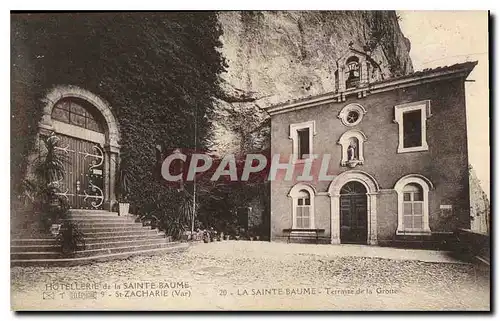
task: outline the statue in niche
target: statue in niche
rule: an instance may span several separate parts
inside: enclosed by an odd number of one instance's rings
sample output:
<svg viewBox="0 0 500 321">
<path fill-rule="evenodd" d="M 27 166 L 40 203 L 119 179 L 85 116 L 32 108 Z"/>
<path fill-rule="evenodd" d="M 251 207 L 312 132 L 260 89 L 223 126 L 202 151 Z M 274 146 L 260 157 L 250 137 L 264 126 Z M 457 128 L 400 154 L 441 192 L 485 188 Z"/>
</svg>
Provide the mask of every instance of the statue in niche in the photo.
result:
<svg viewBox="0 0 500 321">
<path fill-rule="evenodd" d="M 347 149 L 347 156 L 348 161 L 352 161 L 357 160 L 356 151 L 357 147 L 355 142 L 353 140 L 349 145 Z"/>
</svg>

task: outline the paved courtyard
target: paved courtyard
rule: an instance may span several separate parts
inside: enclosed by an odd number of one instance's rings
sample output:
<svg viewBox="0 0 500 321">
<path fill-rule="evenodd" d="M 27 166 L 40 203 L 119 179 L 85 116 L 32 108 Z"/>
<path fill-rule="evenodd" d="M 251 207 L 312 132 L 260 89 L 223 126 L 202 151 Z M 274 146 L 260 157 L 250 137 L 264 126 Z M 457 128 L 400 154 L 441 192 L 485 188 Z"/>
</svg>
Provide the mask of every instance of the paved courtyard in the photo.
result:
<svg viewBox="0 0 500 321">
<path fill-rule="evenodd" d="M 332 310 L 380 310 L 422 309 L 441 310 L 489 310 L 489 271 L 454 260 L 441 251 L 410 250 L 350 245 L 335 246 L 239 241 L 224 241 L 205 244 L 194 244 L 187 251 L 149 257 L 140 257 L 73 267 L 12 267 L 11 272 L 11 302 L 14 309 L 32 309 L 36 307 L 43 309 L 170 309 L 181 310 L 192 309 L 229 310 L 233 309 Z"/>
</svg>

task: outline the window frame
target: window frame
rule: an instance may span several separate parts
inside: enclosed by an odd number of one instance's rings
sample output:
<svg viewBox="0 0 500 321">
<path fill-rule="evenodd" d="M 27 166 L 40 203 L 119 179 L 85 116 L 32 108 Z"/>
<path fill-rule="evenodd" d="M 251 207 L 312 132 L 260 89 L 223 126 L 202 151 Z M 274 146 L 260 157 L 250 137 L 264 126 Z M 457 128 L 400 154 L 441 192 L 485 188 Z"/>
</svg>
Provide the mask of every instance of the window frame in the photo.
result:
<svg viewBox="0 0 500 321">
<path fill-rule="evenodd" d="M 434 189 L 432 182 L 423 176 L 416 174 L 410 174 L 399 179 L 394 188 L 398 196 L 398 225 L 396 233 L 398 235 L 427 235 L 431 234 L 431 230 L 429 226 L 429 191 Z M 422 228 L 406 228 L 404 225 L 404 204 L 408 201 L 404 201 L 405 187 L 410 184 L 418 185 L 421 189 L 422 195 Z"/>
<path fill-rule="evenodd" d="M 315 210 L 314 212 L 315 204 L 315 197 L 316 193 L 314 189 L 310 186 L 302 183 L 298 183 L 291 189 L 288 195 L 291 199 L 292 213 L 292 229 L 306 229 L 315 230 Z M 299 205 L 299 199 L 304 199 L 301 194 L 301 191 L 305 191 L 309 193 L 309 198 L 310 202 L 309 209 L 309 227 L 297 227 L 297 209 Z M 300 206 L 306 206 L 305 204 Z"/>
<path fill-rule="evenodd" d="M 315 121 L 314 120 L 310 121 L 302 122 L 300 123 L 290 124 L 290 130 L 289 137 L 292 141 L 292 163 L 300 163 L 308 161 L 312 161 L 313 149 L 313 138 L 316 134 L 316 128 Z M 299 141 L 299 136 L 298 132 L 305 129 L 309 129 L 309 156 L 306 158 L 300 158 Z"/>
<path fill-rule="evenodd" d="M 422 100 L 424 101 L 413 102 L 394 106 L 394 110 L 395 116 L 394 122 L 398 124 L 398 137 L 399 137 L 397 153 L 417 152 L 424 151 L 428 151 L 429 147 L 427 141 L 427 118 L 432 117 L 431 111 L 430 100 Z M 421 113 L 421 145 L 413 147 L 404 147 L 404 128 L 403 115 L 408 112 L 417 111 L 418 109 Z"/>
<path fill-rule="evenodd" d="M 337 118 L 341 121 L 343 125 L 349 127 L 353 127 L 357 125 L 362 121 L 364 116 L 367 112 L 365 108 L 361 105 L 357 103 L 352 103 L 343 107 L 342 109 L 337 116 Z M 358 118 L 355 122 L 351 123 L 348 122 L 347 118 L 350 112 L 355 112 L 358 114 Z"/>
<path fill-rule="evenodd" d="M 105 129 L 98 119 L 82 104 L 75 100 L 70 98 L 63 98 L 55 103 L 51 113 L 51 118 L 56 121 L 87 130 L 97 133 L 101 134 L 105 134 Z M 56 114 L 60 111 L 65 114 L 65 119 L 60 119 L 59 115 Z M 83 125 L 74 120 L 74 116 L 83 120 Z M 96 124 L 97 130 L 90 125 L 88 125 L 92 122 Z M 82 108 L 82 113 L 77 109 Z"/>
<path fill-rule="evenodd" d="M 406 184 L 403 188 L 403 226 L 405 231 L 414 229 L 418 231 L 423 229 L 424 225 L 423 218 L 424 214 L 423 211 L 425 204 L 423 193 L 423 188 L 419 185 L 412 183 Z M 422 227 L 418 228 L 415 228 L 414 217 L 418 216 L 422 217 Z M 412 228 L 408 228 L 404 227 L 405 223 L 405 217 L 409 217 L 408 216 L 412 217 Z M 415 204 L 421 204 L 421 213 L 417 215 L 415 213 Z M 405 207 L 406 203 L 411 205 L 411 213 L 409 216 L 405 211 Z M 417 186 L 418 192 L 414 191 L 410 191 L 406 189 L 409 186 Z M 415 200 L 415 195 L 420 192 L 422 200 Z M 408 193 L 410 197 L 410 200 L 405 200 L 405 197 Z"/>
</svg>

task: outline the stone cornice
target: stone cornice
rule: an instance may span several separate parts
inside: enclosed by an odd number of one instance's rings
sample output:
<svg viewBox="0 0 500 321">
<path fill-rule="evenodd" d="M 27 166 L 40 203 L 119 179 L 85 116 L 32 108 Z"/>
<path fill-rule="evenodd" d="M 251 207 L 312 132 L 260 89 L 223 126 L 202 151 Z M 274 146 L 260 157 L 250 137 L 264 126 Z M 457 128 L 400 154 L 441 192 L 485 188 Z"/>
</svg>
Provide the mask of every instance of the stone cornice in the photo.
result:
<svg viewBox="0 0 500 321">
<path fill-rule="evenodd" d="M 383 81 L 371 84 L 365 87 L 349 89 L 343 92 L 325 94 L 306 98 L 286 103 L 271 106 L 263 108 L 271 115 L 279 114 L 317 106 L 335 102 L 341 102 L 345 96 L 357 94 L 359 96 L 368 92 L 372 94 L 384 92 L 402 88 L 414 86 L 432 82 L 441 81 L 456 78 L 466 78 L 477 63 L 465 63 L 462 68 L 439 68 L 425 72 L 418 72 L 413 75 L 390 79 Z"/>
</svg>

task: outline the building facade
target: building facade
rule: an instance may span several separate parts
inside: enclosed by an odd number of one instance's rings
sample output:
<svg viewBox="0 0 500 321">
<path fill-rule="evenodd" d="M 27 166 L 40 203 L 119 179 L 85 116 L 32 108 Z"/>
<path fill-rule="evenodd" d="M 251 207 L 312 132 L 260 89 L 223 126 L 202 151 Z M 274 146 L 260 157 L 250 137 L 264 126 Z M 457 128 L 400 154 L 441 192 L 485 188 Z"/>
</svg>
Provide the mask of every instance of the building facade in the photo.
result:
<svg viewBox="0 0 500 321">
<path fill-rule="evenodd" d="M 387 245 L 417 241 L 445 241 L 458 228 L 470 228 L 470 216 L 465 91 L 464 81 L 477 63 L 471 62 L 417 72 L 391 79 L 380 77 L 380 67 L 370 58 L 369 54 L 350 48 L 337 62 L 337 70 L 334 75 L 335 92 L 273 106 L 266 109 L 271 116 L 271 155 L 280 155 L 280 169 L 271 184 L 271 239 L 275 241 L 296 239 L 302 242 L 315 235 L 325 242 L 333 244 L 348 243 Z M 291 165 L 294 173 L 288 173 L 283 164 Z"/>
</svg>

